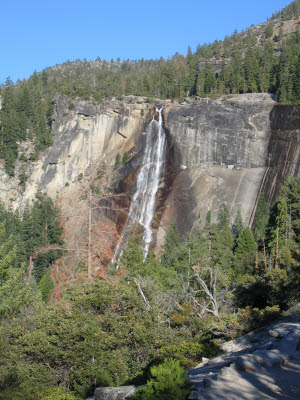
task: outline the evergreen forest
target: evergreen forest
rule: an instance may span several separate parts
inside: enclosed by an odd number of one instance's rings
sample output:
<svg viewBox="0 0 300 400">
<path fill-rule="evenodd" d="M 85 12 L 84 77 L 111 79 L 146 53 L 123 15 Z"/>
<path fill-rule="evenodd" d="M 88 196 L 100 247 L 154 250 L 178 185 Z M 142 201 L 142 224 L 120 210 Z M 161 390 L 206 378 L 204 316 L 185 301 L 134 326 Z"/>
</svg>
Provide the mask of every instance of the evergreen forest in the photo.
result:
<svg viewBox="0 0 300 400">
<path fill-rule="evenodd" d="M 225 94 L 272 92 L 278 102 L 287 104 L 300 102 L 300 32 L 296 22 L 300 15 L 300 0 L 296 0 L 276 14 L 266 23 L 239 33 L 235 31 L 233 35 L 222 40 L 208 44 L 198 45 L 194 53 L 189 46 L 186 56 L 177 53 L 170 59 L 147 60 L 107 61 L 98 58 L 94 61 L 78 60 L 53 67 L 44 69 L 41 73 L 35 73 L 27 80 L 19 81 L 14 85 L 9 77 L 1 88 L 2 104 L 0 115 L 0 157 L 4 160 L 6 172 L 10 175 L 14 175 L 14 164 L 18 156 L 18 144 L 22 141 L 31 140 L 34 145 L 34 151 L 30 157 L 34 162 L 40 152 L 52 143 L 51 136 L 51 127 L 54 95 L 59 93 L 96 102 L 106 98 L 116 97 L 121 99 L 123 95 L 141 96 L 164 99 L 171 98 L 177 99 L 193 96 L 209 97 L 213 98 Z M 285 27 L 295 24 L 297 28 L 291 33 L 286 34 Z M 26 162 L 26 157 L 21 153 L 20 158 Z"/>
<path fill-rule="evenodd" d="M 93 394 L 95 387 L 145 383 L 151 371 L 150 385 L 135 397 L 141 399 L 149 398 L 144 392 L 170 383 L 169 393 L 180 385 L 182 393 L 180 398 L 185 399 L 190 389 L 182 369 L 194 366 L 204 357 L 211 357 L 220 354 L 219 344 L 223 341 L 235 338 L 277 318 L 298 300 L 300 279 L 299 235 L 300 227 L 300 179 L 289 176 L 282 188 L 278 201 L 270 208 L 262 195 L 259 199 L 253 228 L 245 227 L 240 214 L 230 215 L 225 203 L 220 208 L 216 223 L 211 222 L 212 214 L 208 212 L 204 227 L 181 238 L 175 223 L 171 225 L 160 257 L 156 258 L 151 252 L 145 261 L 140 237 L 131 237 L 123 254 L 119 271 L 113 265 L 107 266 L 105 278 L 87 279 L 87 266 L 83 264 L 81 268 L 85 274 L 74 280 L 71 275 L 57 297 L 56 287 L 60 284 L 52 273 L 64 251 L 63 232 L 59 213 L 51 200 L 39 192 L 32 206 L 26 208 L 22 220 L 16 212 L 0 209 L 1 240 L 0 257 L 0 400 L 83 399 Z M 167 377 L 171 373 L 179 379 L 174 382 Z M 32 271 L 28 266 L 33 258 Z"/>
<path fill-rule="evenodd" d="M 17 211 L 0 204 L 0 400 L 83 400 L 93 395 L 95 388 L 103 386 L 148 385 L 137 392 L 134 400 L 186 400 L 192 387 L 186 378 L 186 370 L 196 365 L 205 357 L 213 357 L 222 353 L 220 345 L 276 320 L 299 302 L 300 269 L 300 177 L 288 175 L 275 204 L 268 204 L 263 194 L 258 198 L 252 226 L 246 226 L 240 212 L 232 216 L 226 204 L 222 204 L 216 216 L 209 210 L 205 221 L 198 221 L 200 228 L 181 237 L 175 220 L 167 231 L 164 244 L 159 254 L 150 251 L 145 260 L 143 238 L 138 235 L 129 238 L 118 265 L 111 262 L 112 256 L 106 248 L 119 239 L 116 230 L 112 233 L 106 219 L 98 222 L 102 235 L 97 247 L 86 241 L 80 249 L 68 249 L 64 218 L 57 204 L 39 189 L 32 201 Z M 204 97 L 216 99 L 220 96 L 248 93 L 270 93 L 277 102 L 283 104 L 300 104 L 300 0 L 295 0 L 264 23 L 209 44 L 198 45 L 194 51 L 189 47 L 185 56 L 177 53 L 168 59 L 144 60 L 75 60 L 36 72 L 28 79 L 14 83 L 9 77 L 0 87 L 0 161 L 9 177 L 18 179 L 17 190 L 20 197 L 28 183 L 26 166 L 35 161 L 53 142 L 51 130 L 55 98 L 59 94 L 68 95 L 70 112 L 75 106 L 71 99 L 81 99 L 95 104 L 114 97 L 120 100 L 125 96 L 143 96 L 147 99 L 182 99 L 190 97 Z M 87 236 L 97 235 L 96 227 L 92 233 L 92 199 L 101 198 L 104 204 L 113 188 L 103 183 L 108 175 L 115 176 L 133 155 L 122 149 L 116 156 L 115 166 L 96 165 L 96 179 L 79 174 L 76 181 L 89 184 L 79 199 L 88 203 L 90 220 Z M 87 255 L 94 251 L 98 266 L 91 272 Z"/>
</svg>

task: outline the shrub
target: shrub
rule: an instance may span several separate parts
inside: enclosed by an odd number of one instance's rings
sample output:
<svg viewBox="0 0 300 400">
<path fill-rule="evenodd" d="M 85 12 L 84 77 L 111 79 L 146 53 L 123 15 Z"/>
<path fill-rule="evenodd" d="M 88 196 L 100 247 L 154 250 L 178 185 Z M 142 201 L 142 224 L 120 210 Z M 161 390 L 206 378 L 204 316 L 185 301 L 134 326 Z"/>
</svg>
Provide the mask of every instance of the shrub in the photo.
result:
<svg viewBox="0 0 300 400">
<path fill-rule="evenodd" d="M 51 290 L 53 289 L 53 285 L 54 286 L 52 281 L 48 275 L 44 274 L 41 279 L 39 283 L 39 288 L 42 294 L 42 297 L 45 302 L 49 302 L 48 301 L 50 297 Z"/>
<path fill-rule="evenodd" d="M 22 161 L 27 162 L 28 160 L 27 156 L 23 153 L 21 153 L 20 157 L 19 155 L 19 160 Z"/>
<path fill-rule="evenodd" d="M 221 351 L 213 342 L 202 344 L 197 343 L 193 342 L 188 342 L 177 345 L 173 344 L 173 345 L 166 346 L 161 348 L 158 353 L 158 357 L 162 360 L 166 359 L 171 357 L 179 361 L 180 365 L 186 368 L 192 367 L 197 363 L 201 361 L 202 357 L 210 358 L 219 355 Z"/>
<path fill-rule="evenodd" d="M 19 183 L 23 191 L 24 191 L 26 187 L 26 183 L 28 179 L 26 172 L 24 167 L 22 167 L 20 168 L 19 177 Z"/>
<path fill-rule="evenodd" d="M 81 173 L 77 176 L 77 180 L 80 181 L 83 179 L 83 173 Z"/>
<path fill-rule="evenodd" d="M 122 164 L 125 164 L 128 160 L 128 153 L 126 150 L 125 152 L 122 159 Z"/>
<path fill-rule="evenodd" d="M 121 154 L 117 153 L 115 162 L 115 166 L 119 166 L 120 164 L 120 155 Z"/>
<path fill-rule="evenodd" d="M 239 309 L 239 318 L 244 328 L 244 332 L 249 332 L 256 329 L 268 324 L 279 318 L 282 314 L 278 305 L 275 305 L 270 307 L 268 306 L 264 309 L 252 308 L 248 306 L 244 309 Z"/>
<path fill-rule="evenodd" d="M 79 400 L 79 397 L 77 397 L 73 394 L 62 389 L 58 387 L 46 387 L 40 386 L 35 383 L 30 379 L 29 382 L 25 382 L 15 387 L 10 388 L 1 393 L 0 394 L 0 400 Z"/>
<path fill-rule="evenodd" d="M 171 359 L 166 359 L 163 363 L 157 366 L 153 366 L 151 369 L 151 378 L 147 383 L 147 387 L 138 389 L 136 394 L 133 397 L 134 400 L 182 400 L 187 399 L 192 387 L 191 382 L 186 377 L 187 373 L 177 360 Z"/>
<path fill-rule="evenodd" d="M 71 393 L 70 392 L 68 393 L 61 389 L 57 387 L 50 387 L 42 390 L 41 391 L 38 395 L 37 399 L 42 400 L 78 400 L 78 397 L 77 397 Z"/>
</svg>

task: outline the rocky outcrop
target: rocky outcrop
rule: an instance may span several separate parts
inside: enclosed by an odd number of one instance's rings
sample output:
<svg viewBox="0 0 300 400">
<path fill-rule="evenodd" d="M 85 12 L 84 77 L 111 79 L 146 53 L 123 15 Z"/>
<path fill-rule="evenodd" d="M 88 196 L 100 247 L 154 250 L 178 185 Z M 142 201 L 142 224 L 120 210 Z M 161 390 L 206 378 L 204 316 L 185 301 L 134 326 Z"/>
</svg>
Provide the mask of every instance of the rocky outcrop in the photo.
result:
<svg viewBox="0 0 300 400">
<path fill-rule="evenodd" d="M 222 347 L 226 353 L 216 358 L 208 360 L 189 371 L 188 377 L 193 384 L 194 389 L 189 398 L 213 400 L 220 399 L 245 400 L 266 399 L 298 399 L 300 395 L 299 373 L 300 369 L 300 353 L 299 349 L 300 331 L 300 314 L 294 314 L 270 325 L 252 332 L 238 339 L 225 343 Z"/>
<path fill-rule="evenodd" d="M 95 391 L 94 396 L 94 400 L 128 400 L 134 395 L 136 391 L 136 387 L 134 386 L 123 386 L 121 387 L 107 387 L 97 388 Z"/>
<path fill-rule="evenodd" d="M 256 102 L 242 102 L 240 96 L 233 98 L 225 98 L 221 101 L 206 99 L 189 100 L 187 104 L 179 104 L 167 107 L 165 113 L 165 125 L 171 135 L 174 148 L 174 157 L 177 163 L 191 168 L 207 163 L 214 165 L 231 165 L 237 168 L 251 168 L 264 167 L 267 156 L 267 146 L 269 139 L 270 122 L 269 115 L 275 103 L 268 97 L 265 101 L 262 96 L 255 95 Z"/>
<path fill-rule="evenodd" d="M 264 180 L 263 179 L 261 190 L 269 203 L 273 203 L 278 197 L 282 185 L 288 173 L 290 173 L 295 176 L 299 174 L 300 158 L 300 106 L 275 105 L 270 115 L 271 129 L 270 137 L 268 145 L 268 158 L 266 164 L 266 168 Z"/>
<path fill-rule="evenodd" d="M 212 210 L 212 219 L 215 220 L 220 206 L 225 201 L 233 218 L 239 209 L 246 224 L 252 224 L 259 193 L 263 193 L 269 201 L 275 201 L 287 173 L 297 174 L 299 170 L 300 106 L 278 106 L 269 94 L 246 94 L 224 96 L 216 100 L 196 98 L 189 98 L 179 102 L 154 100 L 150 103 L 144 98 L 131 96 L 106 101 L 96 104 L 86 101 L 75 100 L 63 95 L 55 96 L 52 128 L 54 141 L 52 146 L 41 155 L 37 161 L 17 162 L 15 179 L 8 177 L 0 164 L 0 199 L 7 205 L 22 209 L 27 201 L 33 198 L 38 187 L 42 187 L 53 199 L 60 198 L 63 210 L 73 207 L 80 195 L 80 181 L 92 165 L 100 164 L 113 166 L 118 152 L 122 155 L 127 150 L 130 154 L 130 161 L 119 170 L 121 179 L 116 191 L 127 193 L 123 206 L 129 208 L 130 196 L 134 193 L 137 175 L 142 160 L 141 156 L 149 123 L 154 114 L 155 107 L 164 105 L 164 127 L 167 133 L 168 151 L 164 177 L 161 182 L 156 200 L 156 211 L 153 223 L 157 251 L 164 240 L 165 232 L 175 219 L 182 234 L 204 224 L 207 212 Z M 18 183 L 18 172 L 21 166 L 25 167 L 28 178 L 25 193 Z M 19 150 L 26 154 L 32 151 L 30 143 L 22 143 Z M 126 219 L 125 213 L 119 218 L 107 213 L 121 227 Z"/>
<path fill-rule="evenodd" d="M 2 186 L 0 186 L 0 199 L 6 203 L 9 198 L 12 207 L 20 207 L 28 200 L 32 199 L 39 186 L 53 198 L 62 192 L 64 187 L 76 182 L 79 176 L 84 173 L 91 163 L 103 163 L 114 164 L 116 153 L 129 151 L 138 145 L 137 135 L 144 131 L 150 115 L 150 111 L 153 107 L 140 98 L 127 97 L 123 101 L 118 100 L 104 101 L 98 105 L 85 101 L 74 100 L 63 95 L 59 95 L 54 98 L 54 109 L 52 126 L 53 140 L 53 145 L 42 154 L 37 161 L 25 163 L 18 162 L 16 166 L 16 178 L 9 178 L 0 165 L 0 171 Z M 29 177 L 25 192 L 21 192 L 18 186 L 18 170 L 21 165 L 25 167 Z"/>
<path fill-rule="evenodd" d="M 287 173 L 297 174 L 299 169 L 299 151 L 300 129 L 299 120 L 300 108 L 296 106 L 277 106 L 269 94 L 244 94 L 246 95 L 224 96 L 218 100 L 204 99 L 188 99 L 182 104 L 174 103 L 167 106 L 165 110 L 165 127 L 169 135 L 174 166 L 177 167 L 177 174 L 168 198 L 165 203 L 157 238 L 161 241 L 171 220 L 176 220 L 183 234 L 191 227 L 195 228 L 204 224 L 207 212 L 211 209 L 215 221 L 220 204 L 226 203 L 233 218 L 239 209 L 246 224 L 252 224 L 259 193 L 263 192 L 269 201 L 274 201 L 277 197 Z"/>
</svg>

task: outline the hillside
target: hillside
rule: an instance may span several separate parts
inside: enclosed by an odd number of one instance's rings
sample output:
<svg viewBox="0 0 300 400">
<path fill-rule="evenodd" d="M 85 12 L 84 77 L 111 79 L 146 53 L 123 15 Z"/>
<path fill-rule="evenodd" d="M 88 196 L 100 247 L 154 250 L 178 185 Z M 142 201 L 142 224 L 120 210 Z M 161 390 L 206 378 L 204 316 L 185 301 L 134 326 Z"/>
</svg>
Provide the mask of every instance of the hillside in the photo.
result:
<svg viewBox="0 0 300 400">
<path fill-rule="evenodd" d="M 95 393 L 95 400 L 104 392 L 119 391 L 116 387 L 143 385 L 134 400 L 218 398 L 226 385 L 226 400 L 232 388 L 239 394 L 237 385 L 245 389 L 245 400 L 257 398 L 257 391 L 274 399 L 299 366 L 291 357 L 298 347 L 299 321 L 282 321 L 270 328 L 262 328 L 299 306 L 300 268 L 300 59 L 299 0 L 296 0 L 266 22 L 209 45 L 200 45 L 194 53 L 190 48 L 186 56 L 177 54 L 169 60 L 107 61 L 102 60 L 67 62 L 34 74 L 27 80 L 14 84 L 9 78 L 1 91 L 0 130 L 0 400 L 83 400 Z"/>
<path fill-rule="evenodd" d="M 55 94 L 60 93 L 96 102 L 106 98 L 118 97 L 120 100 L 123 95 L 135 95 L 163 99 L 196 96 L 217 98 L 219 95 L 255 92 L 275 92 L 277 101 L 285 103 L 300 103 L 300 42 L 299 19 L 299 0 L 295 0 L 279 14 L 274 15 L 273 19 L 257 26 L 253 26 L 241 33 L 236 32 L 231 36 L 208 45 L 199 45 L 194 53 L 189 47 L 187 56 L 176 54 L 170 59 L 107 62 L 103 60 L 66 62 L 53 68 L 47 68 L 38 74 L 34 73 L 29 79 L 13 85 L 9 77 L 1 91 L 2 96 L 0 157 L 4 160 L 5 168 L 10 175 L 14 175 L 14 163 L 18 156 L 18 142 L 30 139 L 34 141 L 34 151 L 30 156 L 32 160 L 44 149 L 52 143 L 51 134 L 52 101 Z"/>
</svg>

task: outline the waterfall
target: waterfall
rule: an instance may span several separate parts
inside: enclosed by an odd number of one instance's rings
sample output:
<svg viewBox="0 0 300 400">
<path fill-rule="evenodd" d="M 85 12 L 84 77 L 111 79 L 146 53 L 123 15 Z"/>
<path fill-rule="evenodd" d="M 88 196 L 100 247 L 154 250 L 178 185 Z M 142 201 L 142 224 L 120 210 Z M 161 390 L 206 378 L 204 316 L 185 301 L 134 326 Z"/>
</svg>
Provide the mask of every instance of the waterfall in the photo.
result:
<svg viewBox="0 0 300 400">
<path fill-rule="evenodd" d="M 166 140 L 163 128 L 162 112 L 163 108 L 155 110 L 159 113 L 159 118 L 158 122 L 153 118 L 150 124 L 142 161 L 142 166 L 137 179 L 137 186 L 131 204 L 127 220 L 124 227 L 122 235 L 116 248 L 114 258 L 116 260 L 121 257 L 123 250 L 129 235 L 131 234 L 137 223 L 138 223 L 143 232 L 143 239 L 145 243 L 144 248 L 144 258 L 148 257 L 147 256 L 152 239 L 152 230 L 151 225 L 155 209 L 155 200 L 159 185 L 160 179 L 162 175 L 165 161 L 165 148 Z"/>
</svg>

